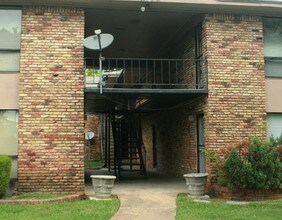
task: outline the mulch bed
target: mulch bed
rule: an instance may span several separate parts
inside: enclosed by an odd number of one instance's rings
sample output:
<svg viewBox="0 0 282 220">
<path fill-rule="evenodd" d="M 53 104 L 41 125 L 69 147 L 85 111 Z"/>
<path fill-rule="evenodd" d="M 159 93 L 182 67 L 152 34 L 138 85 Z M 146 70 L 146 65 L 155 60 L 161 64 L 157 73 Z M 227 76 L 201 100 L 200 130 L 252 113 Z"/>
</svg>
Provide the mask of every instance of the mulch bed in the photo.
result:
<svg viewBox="0 0 282 220">
<path fill-rule="evenodd" d="M 71 195 L 67 195 L 54 198 L 44 199 L 10 199 L 0 200 L 0 205 L 3 204 L 39 204 L 46 203 L 57 202 L 70 201 L 74 201 L 84 199 L 86 198 L 84 194 L 75 194 Z"/>
<path fill-rule="evenodd" d="M 282 197 L 282 189 L 271 190 L 263 189 L 252 189 L 238 190 L 234 192 L 230 192 L 226 187 L 217 186 L 213 186 L 212 190 L 211 188 L 211 193 L 212 197 L 219 198 L 227 200 L 247 201 L 258 201 L 274 199 L 281 199 Z"/>
</svg>

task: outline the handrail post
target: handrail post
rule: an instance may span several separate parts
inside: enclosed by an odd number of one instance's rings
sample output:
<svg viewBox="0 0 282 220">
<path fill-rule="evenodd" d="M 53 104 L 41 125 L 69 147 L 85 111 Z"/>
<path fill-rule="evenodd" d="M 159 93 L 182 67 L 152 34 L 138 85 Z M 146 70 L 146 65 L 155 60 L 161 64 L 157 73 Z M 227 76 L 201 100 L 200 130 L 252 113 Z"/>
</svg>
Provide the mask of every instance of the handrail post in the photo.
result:
<svg viewBox="0 0 282 220">
<path fill-rule="evenodd" d="M 100 94 L 104 93 L 103 92 L 102 89 L 103 89 L 102 85 L 103 87 L 102 82 L 103 78 L 102 74 L 103 76 L 102 69 L 102 62 L 104 58 L 103 56 L 102 58 L 102 52 L 100 52 L 99 59 L 99 64 L 100 78 Z"/>
</svg>

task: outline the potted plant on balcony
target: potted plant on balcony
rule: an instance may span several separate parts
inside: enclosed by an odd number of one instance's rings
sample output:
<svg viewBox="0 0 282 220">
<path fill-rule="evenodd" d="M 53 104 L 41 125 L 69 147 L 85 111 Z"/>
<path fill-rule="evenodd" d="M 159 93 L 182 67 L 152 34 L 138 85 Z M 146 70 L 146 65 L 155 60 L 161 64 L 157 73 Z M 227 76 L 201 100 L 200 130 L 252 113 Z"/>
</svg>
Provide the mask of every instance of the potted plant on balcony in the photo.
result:
<svg viewBox="0 0 282 220">
<path fill-rule="evenodd" d="M 85 80 L 86 84 L 94 84 L 97 88 L 97 86 L 100 81 L 100 71 L 98 69 L 92 68 L 94 69 L 87 68 L 85 71 Z"/>
</svg>

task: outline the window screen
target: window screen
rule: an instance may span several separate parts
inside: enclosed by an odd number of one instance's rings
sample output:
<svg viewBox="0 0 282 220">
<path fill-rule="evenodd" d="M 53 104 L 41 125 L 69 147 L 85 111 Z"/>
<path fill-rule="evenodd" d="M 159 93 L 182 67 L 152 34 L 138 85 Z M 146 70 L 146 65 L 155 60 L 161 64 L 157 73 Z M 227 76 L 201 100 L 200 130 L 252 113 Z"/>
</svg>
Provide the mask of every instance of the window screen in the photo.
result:
<svg viewBox="0 0 282 220">
<path fill-rule="evenodd" d="M 18 111 L 16 110 L 0 110 L 0 146 L 1 146 L 0 150 L 0 154 L 9 155 L 14 156 L 12 155 L 17 155 L 18 137 Z"/>
<path fill-rule="evenodd" d="M 21 10 L 4 9 L 0 9 L 0 71 L 19 71 L 20 44 L 21 30 Z"/>
<path fill-rule="evenodd" d="M 282 113 L 272 114 L 268 113 L 267 116 L 267 133 L 268 137 L 274 136 L 275 137 L 280 137 L 280 136 L 282 132 Z"/>
<path fill-rule="evenodd" d="M 282 19 L 277 19 L 268 18 L 264 19 L 264 44 L 265 66 L 265 71 L 267 76 L 274 77 L 282 77 Z"/>
</svg>

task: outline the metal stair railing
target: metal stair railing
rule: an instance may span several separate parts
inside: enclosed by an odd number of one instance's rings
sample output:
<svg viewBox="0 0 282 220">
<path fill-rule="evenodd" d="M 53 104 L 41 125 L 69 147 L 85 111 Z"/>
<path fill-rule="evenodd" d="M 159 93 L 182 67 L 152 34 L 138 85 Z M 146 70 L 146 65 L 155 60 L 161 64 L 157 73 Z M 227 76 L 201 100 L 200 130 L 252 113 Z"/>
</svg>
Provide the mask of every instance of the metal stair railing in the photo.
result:
<svg viewBox="0 0 282 220">
<path fill-rule="evenodd" d="M 132 172 L 139 171 L 139 175 L 146 175 L 146 150 L 143 143 L 142 138 L 142 134 L 141 125 L 139 121 L 136 122 L 136 118 L 134 117 L 124 120 L 121 119 L 119 120 L 116 119 L 115 115 L 112 115 L 111 121 L 114 140 L 114 170 L 116 175 L 121 178 L 123 172 L 131 171 Z M 127 146 L 126 149 L 122 149 L 122 144 Z M 128 130 L 121 130 L 126 128 Z M 136 169 L 137 164 L 139 168 Z M 127 132 L 124 134 L 121 132 Z M 125 140 L 122 142 L 122 138 Z"/>
</svg>

